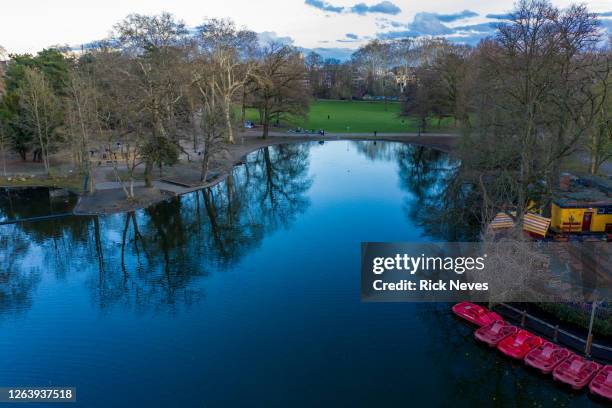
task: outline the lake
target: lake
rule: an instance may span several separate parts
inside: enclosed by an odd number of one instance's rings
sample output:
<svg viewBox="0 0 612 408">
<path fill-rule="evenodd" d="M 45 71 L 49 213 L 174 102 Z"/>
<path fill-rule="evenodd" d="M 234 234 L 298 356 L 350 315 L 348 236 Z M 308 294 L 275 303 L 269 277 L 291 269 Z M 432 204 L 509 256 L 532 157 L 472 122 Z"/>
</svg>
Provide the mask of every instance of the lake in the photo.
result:
<svg viewBox="0 0 612 408">
<path fill-rule="evenodd" d="M 97 217 L 70 217 L 0 226 L 0 386 L 76 386 L 78 403 L 65 406 L 101 407 L 240 406 L 445 406 L 466 407 L 481 406 L 598 406 L 587 392 L 575 393 L 473 341 L 473 328 L 453 316 L 447 303 L 361 303 L 360 298 L 360 241 L 425 241 L 474 239 L 477 230 L 468 219 L 448 224 L 442 211 L 450 181 L 457 163 L 443 152 L 399 143 L 337 141 L 333 142 L 274 146 L 254 152 L 226 181 L 210 189 L 184 195 L 134 213 Z M 43 214 L 48 208 L 64 211 L 69 202 L 53 204 L 43 197 L 31 200 L 5 194 L 0 197 L 0 220 Z"/>
</svg>

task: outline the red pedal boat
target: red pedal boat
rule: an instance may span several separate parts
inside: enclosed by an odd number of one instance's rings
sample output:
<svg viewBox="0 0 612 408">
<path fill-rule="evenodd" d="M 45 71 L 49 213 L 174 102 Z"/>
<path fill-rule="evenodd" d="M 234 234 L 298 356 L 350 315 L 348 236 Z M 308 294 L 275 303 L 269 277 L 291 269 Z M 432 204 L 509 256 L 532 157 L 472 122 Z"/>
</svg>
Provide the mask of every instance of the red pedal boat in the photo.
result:
<svg viewBox="0 0 612 408">
<path fill-rule="evenodd" d="M 497 313 L 489 311 L 489 310 L 481 306 L 468 302 L 462 302 L 454 305 L 452 308 L 453 312 L 458 316 L 463 318 L 481 327 L 488 325 L 498 320 L 504 320 Z"/>
<path fill-rule="evenodd" d="M 541 338 L 521 328 L 517 333 L 505 338 L 498 343 L 497 348 L 503 353 L 513 358 L 519 359 L 523 359 L 528 352 L 537 347 L 543 344 L 544 340 Z"/>
<path fill-rule="evenodd" d="M 606 365 L 602 370 L 597 373 L 591 382 L 589 386 L 590 390 L 592 393 L 608 399 L 612 401 L 612 365 Z"/>
<path fill-rule="evenodd" d="M 601 365 L 595 362 L 587 360 L 586 359 L 575 354 L 571 354 L 567 359 L 559 364 L 553 371 L 553 378 L 557 380 L 572 386 L 573 389 L 578 390 L 582 389 L 595 375 L 601 368 Z"/>
<path fill-rule="evenodd" d="M 545 342 L 545 343 L 527 353 L 524 360 L 526 364 L 539 370 L 544 374 L 548 374 L 559 364 L 570 356 L 570 351 L 562 347 L 550 342 Z"/>
<path fill-rule="evenodd" d="M 491 324 L 480 328 L 475 331 L 474 335 L 476 339 L 485 343 L 492 347 L 496 346 L 501 340 L 518 332 L 518 328 L 507 323 L 502 320 L 498 320 Z"/>
</svg>

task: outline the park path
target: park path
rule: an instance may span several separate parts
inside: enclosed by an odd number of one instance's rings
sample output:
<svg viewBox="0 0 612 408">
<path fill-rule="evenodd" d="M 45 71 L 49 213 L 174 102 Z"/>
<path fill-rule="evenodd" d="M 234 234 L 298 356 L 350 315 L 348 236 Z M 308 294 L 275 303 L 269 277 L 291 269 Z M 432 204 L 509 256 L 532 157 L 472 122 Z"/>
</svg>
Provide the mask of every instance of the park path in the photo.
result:
<svg viewBox="0 0 612 408">
<path fill-rule="evenodd" d="M 146 207 L 170 197 L 184 194 L 214 185 L 225 179 L 235 165 L 241 162 L 247 154 L 267 146 L 286 143 L 300 143 L 314 141 L 359 140 L 394 141 L 416 144 L 434 148 L 448 152 L 452 151 L 458 139 L 458 135 L 437 133 L 420 134 L 412 133 L 378 133 L 376 137 L 371 133 L 327 133 L 323 136 L 318 134 L 302 134 L 272 131 L 266 139 L 262 139 L 260 130 L 251 130 L 237 134 L 237 144 L 227 146 L 227 154 L 211 166 L 210 173 L 215 176 L 204 182 L 200 182 L 200 172 L 193 164 L 181 163 L 165 170 L 166 175 L 153 181 L 153 188 L 146 188 L 143 181 L 134 181 L 136 200 L 127 200 L 121 187 L 121 183 L 117 181 L 108 181 L 113 171 L 112 166 L 100 166 L 95 169 L 94 177 L 96 181 L 96 193 L 81 196 L 75 208 L 75 213 L 82 214 L 94 214 L 122 212 Z"/>
</svg>

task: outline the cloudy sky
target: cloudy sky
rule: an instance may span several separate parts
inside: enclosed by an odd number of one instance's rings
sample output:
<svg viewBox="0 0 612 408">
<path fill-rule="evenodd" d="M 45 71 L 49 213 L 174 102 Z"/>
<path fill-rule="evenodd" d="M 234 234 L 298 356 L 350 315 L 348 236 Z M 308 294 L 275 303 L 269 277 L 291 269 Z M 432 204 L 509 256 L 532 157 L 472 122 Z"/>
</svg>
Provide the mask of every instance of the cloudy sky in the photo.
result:
<svg viewBox="0 0 612 408">
<path fill-rule="evenodd" d="M 245 26 L 260 33 L 262 39 L 279 38 L 300 47 L 315 49 L 322 53 L 340 57 L 372 38 L 395 38 L 404 36 L 435 35 L 446 36 L 456 42 L 474 43 L 492 31 L 491 23 L 499 21 L 513 7 L 513 0 L 431 0 L 427 2 L 411 0 L 175 0 L 107 0 L 101 1 L 73 0 L 20 0 L 7 2 L 0 7 L 0 44 L 10 52 L 34 52 L 51 45 L 77 45 L 106 37 L 114 23 L 131 13 L 158 13 L 164 11 L 170 12 L 190 26 L 197 26 L 203 19 L 213 17 L 230 17 L 240 26 Z M 600 14 L 604 26 L 612 33 L 612 0 L 588 0 L 584 1 L 592 11 Z M 556 6 L 565 7 L 573 2 L 564 0 L 552 0 Z"/>
</svg>

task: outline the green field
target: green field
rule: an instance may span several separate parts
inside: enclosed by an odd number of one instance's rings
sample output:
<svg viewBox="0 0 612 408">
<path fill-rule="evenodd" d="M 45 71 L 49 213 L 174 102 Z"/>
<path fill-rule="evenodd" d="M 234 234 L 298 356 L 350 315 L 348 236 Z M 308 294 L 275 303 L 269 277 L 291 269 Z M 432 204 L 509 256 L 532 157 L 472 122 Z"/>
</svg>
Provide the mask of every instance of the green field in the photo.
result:
<svg viewBox="0 0 612 408">
<path fill-rule="evenodd" d="M 377 131 L 382 133 L 389 132 L 418 132 L 418 123 L 416 118 L 406 117 L 400 117 L 400 102 L 388 102 L 386 111 L 384 102 L 325 100 L 316 100 L 311 105 L 307 120 L 296 118 L 281 118 L 280 123 L 282 127 L 295 128 L 299 127 L 310 130 L 316 130 L 323 129 L 328 132 L 343 133 L 353 132 L 358 133 L 367 133 Z M 439 128 L 437 118 L 429 121 L 427 130 L 431 132 L 438 131 L 447 131 L 451 125 L 451 119 L 443 119 Z M 248 120 L 259 123 L 259 115 L 256 109 L 249 109 L 246 116 Z"/>
</svg>

